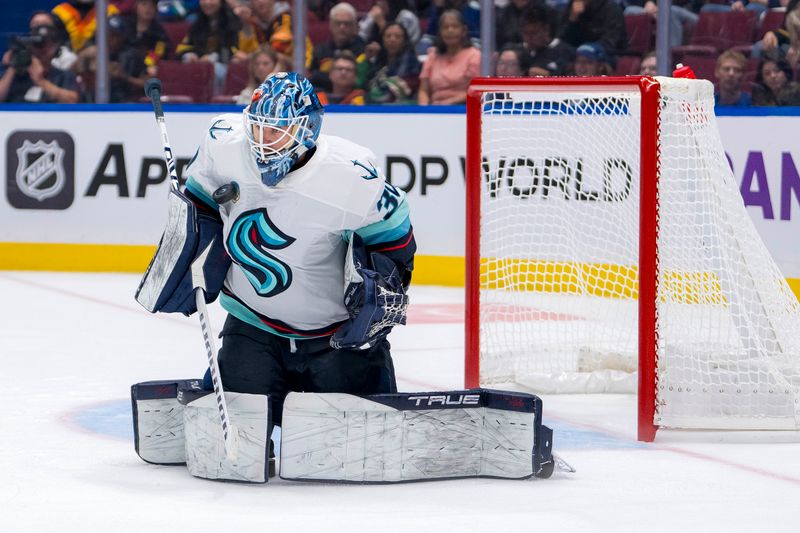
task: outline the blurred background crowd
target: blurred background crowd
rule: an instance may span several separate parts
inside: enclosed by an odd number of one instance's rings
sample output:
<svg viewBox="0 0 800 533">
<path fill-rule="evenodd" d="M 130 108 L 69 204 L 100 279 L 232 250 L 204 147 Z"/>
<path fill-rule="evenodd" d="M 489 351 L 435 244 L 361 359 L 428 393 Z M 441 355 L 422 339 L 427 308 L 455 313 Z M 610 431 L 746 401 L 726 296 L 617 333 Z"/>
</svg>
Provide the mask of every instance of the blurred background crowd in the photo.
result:
<svg viewBox="0 0 800 533">
<path fill-rule="evenodd" d="M 306 16 L 305 69 L 324 104 L 400 104 L 443 105 L 464 103 L 469 80 L 480 74 L 480 4 L 475 0 L 309 0 Z M 293 34 L 291 2 L 277 0 L 117 0 L 108 2 L 107 34 L 109 102 L 141 102 L 144 80 L 155 75 L 162 79 L 166 101 L 177 103 L 248 103 L 253 90 L 271 71 L 292 69 L 293 46 L 299 37 Z M 656 71 L 655 38 L 658 7 L 654 0 L 495 0 L 494 74 L 498 76 L 543 76 L 654 75 Z M 718 106 L 800 106 L 800 85 L 796 81 L 800 64 L 800 0 L 674 0 L 669 12 L 672 64 L 690 65 L 698 76 L 714 82 Z M 5 44 L 0 75 L 0 102 L 93 102 L 98 57 L 94 0 L 50 1 L 30 0 L 5 7 L 0 29 Z"/>
</svg>

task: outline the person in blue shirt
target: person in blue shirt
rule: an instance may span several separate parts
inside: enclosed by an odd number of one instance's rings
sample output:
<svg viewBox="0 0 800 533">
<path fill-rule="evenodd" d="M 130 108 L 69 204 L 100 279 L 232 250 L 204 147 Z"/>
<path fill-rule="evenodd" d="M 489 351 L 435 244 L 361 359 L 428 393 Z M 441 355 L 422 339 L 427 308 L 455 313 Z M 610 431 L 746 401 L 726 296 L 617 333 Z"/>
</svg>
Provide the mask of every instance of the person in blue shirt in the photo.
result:
<svg viewBox="0 0 800 533">
<path fill-rule="evenodd" d="M 730 49 L 722 53 L 717 60 L 715 70 L 715 75 L 718 80 L 718 89 L 715 93 L 715 105 L 723 106 L 749 107 L 752 102 L 750 93 L 743 89 L 743 80 L 747 64 L 747 60 L 744 55 L 737 51 Z"/>
</svg>

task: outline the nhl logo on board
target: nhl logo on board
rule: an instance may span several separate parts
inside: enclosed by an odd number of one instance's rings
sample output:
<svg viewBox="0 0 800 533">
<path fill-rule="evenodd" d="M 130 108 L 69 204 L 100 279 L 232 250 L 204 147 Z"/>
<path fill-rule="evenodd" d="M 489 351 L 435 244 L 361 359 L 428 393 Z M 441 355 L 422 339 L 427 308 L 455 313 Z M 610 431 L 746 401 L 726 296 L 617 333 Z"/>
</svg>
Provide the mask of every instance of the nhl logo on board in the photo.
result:
<svg viewBox="0 0 800 533">
<path fill-rule="evenodd" d="M 72 204 L 74 197 L 74 143 L 70 135 L 61 131 L 15 131 L 8 137 L 6 148 L 7 159 L 6 168 L 6 195 L 11 206 L 22 209 L 51 209 L 62 210 L 67 208 Z"/>
<path fill-rule="evenodd" d="M 35 143 L 25 140 L 17 152 L 18 163 L 16 173 L 16 180 L 19 190 L 25 195 L 40 201 L 56 196 L 63 190 L 65 183 L 65 175 L 63 165 L 64 150 L 55 141 L 48 143 L 39 140 Z"/>
</svg>

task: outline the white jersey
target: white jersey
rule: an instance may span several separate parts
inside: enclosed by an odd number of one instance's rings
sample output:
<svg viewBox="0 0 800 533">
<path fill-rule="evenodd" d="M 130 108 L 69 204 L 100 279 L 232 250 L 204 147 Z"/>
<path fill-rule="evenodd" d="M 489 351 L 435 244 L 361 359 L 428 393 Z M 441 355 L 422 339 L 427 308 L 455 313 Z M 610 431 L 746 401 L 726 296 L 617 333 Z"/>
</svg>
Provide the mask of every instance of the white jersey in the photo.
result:
<svg viewBox="0 0 800 533">
<path fill-rule="evenodd" d="M 271 332 L 290 337 L 311 337 L 331 334 L 348 315 L 343 302 L 345 252 L 352 232 L 357 231 L 369 242 L 390 242 L 409 230 L 408 208 L 402 191 L 391 186 L 375 166 L 375 156 L 370 150 L 339 137 L 320 135 L 315 152 L 302 167 L 291 172 L 273 188 L 263 184 L 239 114 L 225 114 L 213 118 L 195 157 L 187 168 L 187 190 L 210 207 L 218 210 L 224 226 L 223 233 L 226 248 L 234 263 L 228 273 L 221 298 L 221 306 L 236 317 Z M 232 182 L 239 184 L 239 199 L 219 206 L 211 198 L 216 189 Z"/>
</svg>

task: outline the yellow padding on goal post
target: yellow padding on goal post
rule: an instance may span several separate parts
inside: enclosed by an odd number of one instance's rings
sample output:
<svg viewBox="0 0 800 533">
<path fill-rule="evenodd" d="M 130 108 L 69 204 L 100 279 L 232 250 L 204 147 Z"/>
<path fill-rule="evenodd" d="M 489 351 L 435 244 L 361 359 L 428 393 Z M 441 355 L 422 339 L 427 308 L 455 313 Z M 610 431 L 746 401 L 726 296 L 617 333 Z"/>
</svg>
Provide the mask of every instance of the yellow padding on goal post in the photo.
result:
<svg viewBox="0 0 800 533">
<path fill-rule="evenodd" d="M 677 303 L 698 304 L 709 304 L 714 305 L 727 304 L 727 299 L 723 296 L 721 285 L 716 274 L 708 272 L 689 272 L 667 271 L 660 282 L 659 292 L 662 301 L 668 301 Z"/>
<path fill-rule="evenodd" d="M 508 289 L 513 287 L 514 290 L 550 293 L 566 293 L 606 297 L 635 298 L 638 289 L 636 268 L 627 266 L 520 259 L 481 258 L 481 289 Z"/>
<path fill-rule="evenodd" d="M 572 294 L 611 298 L 638 299 L 638 268 L 634 266 L 594 263 L 582 263 L 520 259 L 483 258 L 481 262 L 481 289 L 508 290 Z M 725 302 L 717 276 L 709 272 L 690 272 L 666 271 L 659 282 L 662 299 L 680 303 L 702 304 L 721 304 Z"/>
</svg>

